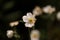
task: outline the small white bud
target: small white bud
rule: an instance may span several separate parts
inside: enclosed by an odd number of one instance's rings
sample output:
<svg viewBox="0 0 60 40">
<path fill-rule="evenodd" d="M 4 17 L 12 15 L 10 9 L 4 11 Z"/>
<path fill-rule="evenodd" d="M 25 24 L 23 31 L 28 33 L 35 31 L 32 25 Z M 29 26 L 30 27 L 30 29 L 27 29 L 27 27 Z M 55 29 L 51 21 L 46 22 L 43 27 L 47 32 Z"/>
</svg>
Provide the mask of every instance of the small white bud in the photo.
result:
<svg viewBox="0 0 60 40">
<path fill-rule="evenodd" d="M 13 30 L 7 30 L 7 36 L 8 38 L 12 38 L 13 36 L 13 32 L 14 34 Z"/>
</svg>

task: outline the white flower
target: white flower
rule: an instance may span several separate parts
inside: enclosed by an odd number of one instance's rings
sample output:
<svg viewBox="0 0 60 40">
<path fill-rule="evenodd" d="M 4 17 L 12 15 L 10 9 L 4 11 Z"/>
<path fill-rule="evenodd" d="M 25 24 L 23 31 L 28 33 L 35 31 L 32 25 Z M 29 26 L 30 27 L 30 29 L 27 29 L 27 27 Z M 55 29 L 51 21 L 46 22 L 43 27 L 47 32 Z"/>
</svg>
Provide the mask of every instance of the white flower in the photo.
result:
<svg viewBox="0 0 60 40">
<path fill-rule="evenodd" d="M 14 34 L 13 30 L 7 30 L 7 36 L 8 38 L 12 38 L 13 36 L 13 32 Z"/>
<path fill-rule="evenodd" d="M 38 6 L 36 6 L 33 10 L 33 15 L 35 16 L 43 14 L 42 13 L 42 9 Z"/>
<path fill-rule="evenodd" d="M 47 6 L 43 8 L 43 12 L 51 14 L 54 12 L 55 12 L 55 8 L 49 5 L 47 5 Z"/>
<path fill-rule="evenodd" d="M 39 40 L 40 36 L 39 31 L 37 30 L 32 30 L 30 36 L 31 40 Z"/>
<path fill-rule="evenodd" d="M 57 19 L 60 20 L 60 12 L 58 12 L 57 15 Z"/>
<path fill-rule="evenodd" d="M 34 24 L 36 20 L 34 16 L 33 17 L 32 13 L 26 13 L 28 14 L 22 17 L 22 18 L 25 23 L 25 26 L 31 28 L 33 25 L 34 27 Z"/>
<path fill-rule="evenodd" d="M 11 22 L 10 25 L 11 27 L 16 26 L 20 23 L 17 21 L 13 21 L 15 22 Z"/>
</svg>

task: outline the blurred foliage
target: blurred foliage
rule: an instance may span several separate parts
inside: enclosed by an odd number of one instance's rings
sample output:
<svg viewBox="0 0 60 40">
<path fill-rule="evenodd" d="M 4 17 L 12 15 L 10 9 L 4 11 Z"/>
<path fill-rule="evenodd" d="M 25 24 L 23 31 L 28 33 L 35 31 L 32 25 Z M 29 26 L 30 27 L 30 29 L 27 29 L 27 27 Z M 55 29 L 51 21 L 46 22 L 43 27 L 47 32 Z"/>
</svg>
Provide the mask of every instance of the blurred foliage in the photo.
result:
<svg viewBox="0 0 60 40">
<path fill-rule="evenodd" d="M 8 10 L 14 6 L 14 1 L 9 2 L 11 1 L 7 2 L 3 5 L 2 9 L 4 10 Z"/>
</svg>

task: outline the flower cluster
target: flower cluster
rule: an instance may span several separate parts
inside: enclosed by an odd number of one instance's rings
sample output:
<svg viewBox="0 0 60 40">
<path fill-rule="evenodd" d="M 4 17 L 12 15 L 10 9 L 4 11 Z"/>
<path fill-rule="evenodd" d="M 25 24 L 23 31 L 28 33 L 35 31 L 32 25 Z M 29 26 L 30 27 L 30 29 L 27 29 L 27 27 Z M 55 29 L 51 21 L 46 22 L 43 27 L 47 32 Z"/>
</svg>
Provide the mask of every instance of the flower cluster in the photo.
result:
<svg viewBox="0 0 60 40">
<path fill-rule="evenodd" d="M 25 22 L 25 27 L 32 28 L 34 27 L 37 19 L 36 20 L 36 16 L 42 15 L 44 13 L 49 14 L 49 15 L 55 12 L 56 11 L 55 7 L 53 7 L 49 5 L 46 6 L 42 8 L 38 6 L 35 7 L 32 12 L 28 12 L 27 14 L 22 17 L 24 24 Z M 30 36 L 31 40 L 39 40 L 40 36 L 40 32 L 37 30 L 33 29 L 31 32 Z M 12 38 L 14 35 L 14 31 L 10 30 L 7 31 L 7 36 L 8 38 Z M 14 21 L 16 22 L 11 22 L 8 24 L 12 27 L 13 27 L 18 25 L 20 21 Z M 56 16 L 59 21 L 60 19 L 60 12 L 58 12 Z M 16 38 L 16 35 L 15 36 Z"/>
</svg>

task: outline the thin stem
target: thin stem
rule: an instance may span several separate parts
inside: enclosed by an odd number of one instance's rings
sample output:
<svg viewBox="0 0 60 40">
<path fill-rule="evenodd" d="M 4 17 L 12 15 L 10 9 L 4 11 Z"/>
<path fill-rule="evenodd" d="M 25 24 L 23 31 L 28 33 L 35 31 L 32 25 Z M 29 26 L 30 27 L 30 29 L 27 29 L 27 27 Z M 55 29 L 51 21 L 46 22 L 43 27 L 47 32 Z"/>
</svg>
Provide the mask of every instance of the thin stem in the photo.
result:
<svg viewBox="0 0 60 40">
<path fill-rule="evenodd" d="M 14 32 L 14 38 L 15 36 L 16 40 L 19 40 L 20 36 L 18 34 L 16 30 L 17 30 L 16 27 L 13 28 Z"/>
<path fill-rule="evenodd" d="M 19 22 L 23 22 L 21 19 Z"/>
</svg>

